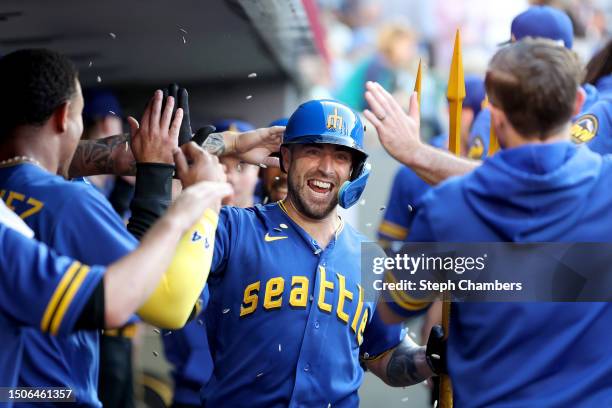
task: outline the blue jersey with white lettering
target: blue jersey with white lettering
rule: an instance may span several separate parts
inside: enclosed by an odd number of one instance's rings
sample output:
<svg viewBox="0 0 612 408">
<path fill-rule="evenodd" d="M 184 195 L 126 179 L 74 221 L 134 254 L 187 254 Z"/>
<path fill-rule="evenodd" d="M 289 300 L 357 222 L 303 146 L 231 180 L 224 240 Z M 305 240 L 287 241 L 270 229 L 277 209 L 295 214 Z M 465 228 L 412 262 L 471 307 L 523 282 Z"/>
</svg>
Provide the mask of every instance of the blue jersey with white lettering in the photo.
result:
<svg viewBox="0 0 612 408">
<path fill-rule="evenodd" d="M 93 291 L 102 278 L 104 268 L 82 265 L 73 259 L 57 255 L 45 245 L 28 238 L 0 223 L 0 240 L 2 244 L 0 254 L 0 347 L 0 387 L 17 387 L 18 375 L 21 364 L 23 346 L 21 333 L 24 327 L 32 327 L 43 332 L 58 335 L 65 335 L 71 332 L 75 322 Z"/>
<path fill-rule="evenodd" d="M 456 303 L 452 304 L 448 350 L 448 366 L 454 389 L 455 405 L 462 407 L 599 407 L 612 406 L 612 343 L 609 336 L 612 319 L 612 305 L 608 303 Z M 569 142 L 550 144 L 532 144 L 501 151 L 485 160 L 481 166 L 468 175 L 450 179 L 426 194 L 414 222 L 410 239 L 416 242 L 612 242 L 612 196 L 609 192 L 612 178 L 612 156 L 602 156 Z M 395 311 L 407 316 L 414 313 L 395 304 L 390 304 Z"/>
<path fill-rule="evenodd" d="M 288 216 L 283 202 L 247 209 L 224 207 L 221 211 L 216 236 L 213 264 L 208 282 L 211 298 L 205 314 L 211 352 L 214 364 L 213 378 L 201 393 L 206 406 L 297 407 L 358 406 L 358 392 L 363 376 L 360 358 L 373 358 L 398 345 L 404 334 L 400 326 L 387 326 L 378 322 L 375 310 L 376 299 L 364 299 L 364 289 L 361 285 L 360 245 L 366 238 L 344 223 L 324 250 Z"/>
<path fill-rule="evenodd" d="M 35 233 L 36 238 L 63 255 L 70 256 L 90 265 L 108 265 L 136 248 L 137 242 L 127 231 L 122 221 L 102 195 L 90 186 L 83 183 L 71 183 L 32 164 L 27 163 L 0 168 L 0 198 L 25 221 Z M 97 394 L 98 366 L 98 331 L 80 331 L 69 335 L 52 337 L 34 329 L 24 329 L 24 354 L 18 384 L 25 386 L 63 386 L 72 388 L 79 403 L 89 406 L 101 406 Z M 67 293 L 69 300 L 75 294 Z"/>
<path fill-rule="evenodd" d="M 612 74 L 600 79 L 596 84 L 598 95 L 597 101 L 588 107 L 583 109 L 579 117 L 575 120 L 571 130 L 572 136 L 575 143 L 586 143 L 591 150 L 603 154 L 608 154 L 612 153 Z"/>
</svg>

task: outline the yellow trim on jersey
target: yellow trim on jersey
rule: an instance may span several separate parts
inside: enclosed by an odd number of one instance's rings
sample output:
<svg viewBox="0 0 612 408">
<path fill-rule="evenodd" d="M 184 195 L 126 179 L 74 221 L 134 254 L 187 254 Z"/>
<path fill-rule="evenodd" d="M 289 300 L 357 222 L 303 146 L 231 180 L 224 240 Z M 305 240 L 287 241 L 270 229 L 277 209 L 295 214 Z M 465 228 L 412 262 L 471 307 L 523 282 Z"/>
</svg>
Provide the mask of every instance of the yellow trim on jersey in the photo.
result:
<svg viewBox="0 0 612 408">
<path fill-rule="evenodd" d="M 72 280 L 74 275 L 78 271 L 81 266 L 81 262 L 75 261 L 69 267 L 64 274 L 62 278 L 56 288 L 48 303 L 44 313 L 43 318 L 41 322 L 41 331 L 46 332 L 49 330 L 50 321 L 57 307 L 57 305 L 65 292 L 68 285 Z"/>
<path fill-rule="evenodd" d="M 404 291 L 392 290 L 388 290 L 391 296 L 396 304 L 405 309 L 411 311 L 418 311 L 424 309 L 430 305 L 431 301 L 429 300 L 419 300 L 411 297 Z M 392 273 L 386 273 L 386 281 L 393 283 L 398 283 Z"/>
<path fill-rule="evenodd" d="M 56 313 L 52 320 L 49 332 L 53 335 L 57 335 L 65 314 L 86 277 L 90 270 L 89 266 L 84 265 L 80 268 L 65 294 L 61 300 Z"/>
<path fill-rule="evenodd" d="M 379 232 L 385 235 L 398 240 L 403 240 L 407 237 L 408 233 L 408 229 L 400 225 L 391 222 L 386 220 L 383 220 L 379 227 Z"/>
</svg>

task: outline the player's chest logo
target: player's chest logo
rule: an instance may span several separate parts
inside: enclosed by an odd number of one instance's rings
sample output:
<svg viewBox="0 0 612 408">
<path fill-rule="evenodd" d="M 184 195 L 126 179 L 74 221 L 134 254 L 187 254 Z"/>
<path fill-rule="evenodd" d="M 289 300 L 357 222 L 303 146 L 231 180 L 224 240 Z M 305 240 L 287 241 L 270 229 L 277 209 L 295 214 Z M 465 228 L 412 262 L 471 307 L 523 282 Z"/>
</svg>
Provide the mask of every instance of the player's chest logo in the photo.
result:
<svg viewBox="0 0 612 408">
<path fill-rule="evenodd" d="M 277 235 L 271 236 L 270 233 L 266 233 L 264 237 L 264 241 L 267 242 L 272 242 L 280 240 L 286 239 L 289 237 L 285 235 Z"/>
<path fill-rule="evenodd" d="M 312 288 L 313 296 L 313 307 L 317 307 L 322 312 L 328 314 L 335 314 L 342 323 L 348 326 L 356 336 L 357 342 L 360 346 L 363 340 L 363 333 L 369 320 L 370 310 L 364 303 L 364 290 L 358 283 L 348 284 L 345 276 L 339 273 L 335 273 L 335 278 L 329 275 L 324 266 L 318 266 L 317 278 L 318 284 L 313 282 L 317 287 Z M 240 318 L 245 318 L 257 312 L 260 308 L 269 311 L 289 306 L 294 310 L 303 310 L 307 308 L 311 290 L 311 283 L 308 276 L 292 276 L 288 277 L 278 276 L 270 278 L 266 281 L 259 280 L 245 286 L 240 313 Z"/>
</svg>

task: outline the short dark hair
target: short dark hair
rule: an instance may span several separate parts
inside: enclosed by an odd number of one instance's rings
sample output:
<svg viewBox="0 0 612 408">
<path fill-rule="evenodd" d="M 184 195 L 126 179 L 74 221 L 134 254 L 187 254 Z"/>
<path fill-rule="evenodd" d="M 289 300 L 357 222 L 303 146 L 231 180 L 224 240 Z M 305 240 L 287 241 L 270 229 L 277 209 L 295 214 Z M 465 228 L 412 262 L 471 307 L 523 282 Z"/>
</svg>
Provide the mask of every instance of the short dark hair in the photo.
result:
<svg viewBox="0 0 612 408">
<path fill-rule="evenodd" d="M 0 59 L 0 89 L 2 93 L 0 100 L 0 138 L 6 138 L 17 127 L 23 125 L 30 125 L 39 126 L 45 123 L 56 109 L 71 98 L 76 91 L 76 80 L 78 76 L 78 71 L 72 62 L 66 57 L 56 52 L 45 49 L 25 49 L 10 53 Z"/>
<path fill-rule="evenodd" d="M 523 135 L 530 136 L 543 140 L 557 131 L 571 119 L 578 89 L 582 76 L 582 69 L 577 55 L 572 51 L 550 40 L 526 38 L 504 48 L 497 52 L 490 62 L 485 81 L 489 102 L 503 111 L 514 128 Z"/>
</svg>

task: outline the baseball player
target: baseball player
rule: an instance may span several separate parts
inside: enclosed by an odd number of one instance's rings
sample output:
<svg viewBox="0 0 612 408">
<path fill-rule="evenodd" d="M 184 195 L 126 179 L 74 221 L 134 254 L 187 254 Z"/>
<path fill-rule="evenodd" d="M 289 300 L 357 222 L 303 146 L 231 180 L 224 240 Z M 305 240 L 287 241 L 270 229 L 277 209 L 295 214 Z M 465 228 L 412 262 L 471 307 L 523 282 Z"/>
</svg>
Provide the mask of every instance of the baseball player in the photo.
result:
<svg viewBox="0 0 612 408">
<path fill-rule="evenodd" d="M 582 109 L 581 115 L 574 122 L 572 129 L 572 138 L 575 143 L 586 143 L 590 149 L 601 154 L 612 153 L 612 139 L 610 132 L 612 125 L 612 39 L 595 55 L 592 58 L 587 65 L 587 72 L 585 82 L 585 86 L 592 85 L 597 89 L 597 100 L 591 105 Z"/>
<path fill-rule="evenodd" d="M 529 37 L 545 38 L 550 39 L 570 49 L 573 47 L 573 25 L 568 15 L 562 10 L 547 5 L 541 6 L 538 5 L 530 7 L 525 11 L 516 16 L 511 23 L 511 38 L 504 45 Z M 489 110 L 485 108 L 475 119 L 469 139 L 469 148 L 467 156 L 472 159 L 482 159 L 487 156 L 490 136 L 490 114 Z"/>
<path fill-rule="evenodd" d="M 225 198 L 223 204 L 241 207 L 251 207 L 254 203 L 254 193 L 258 178 L 258 173 L 259 167 L 249 164 L 243 164 L 237 157 L 225 156 L 220 160 L 226 169 L 226 175 L 228 182 L 233 186 L 234 195 Z M 228 119 L 215 122 L 213 124 L 217 132 L 231 131 L 244 132 L 255 130 L 255 128 L 252 124 L 245 121 Z"/>
<path fill-rule="evenodd" d="M 363 126 L 358 116 L 344 104 L 330 100 L 314 100 L 302 104 L 289 119 L 281 148 L 281 164 L 288 177 L 288 196 L 284 201 L 248 209 L 225 207 L 221 210 L 213 263 L 208 283 L 211 297 L 205 316 L 214 369 L 211 380 L 201 394 L 206 406 L 293 407 L 358 406 L 358 391 L 363 375 L 361 364 L 392 386 L 404 386 L 420 382 L 432 374 L 424 349 L 415 345 L 399 326 L 386 326 L 378 318 L 374 299 L 365 298 L 360 275 L 360 244 L 366 239 L 337 216 L 337 205 L 347 208 L 359 200 L 370 172 L 363 146 Z"/>
<path fill-rule="evenodd" d="M 570 142 L 570 121 L 582 105 L 584 94 L 578 92 L 581 74 L 579 61 L 571 51 L 544 40 L 523 40 L 499 51 L 490 62 L 486 83 L 496 133 L 504 150 L 489 158 L 471 174 L 449 180 L 426 194 L 412 228 L 411 239 L 417 242 L 609 242 L 611 225 L 609 180 L 612 175 L 612 159 Z M 612 306 L 608 303 L 454 303 L 452 307 L 448 349 L 448 369 L 452 379 L 456 406 L 473 407 L 591 407 L 605 405 L 612 401 L 612 343 L 608 341 L 609 323 L 612 318 Z M 405 317 L 411 313 L 400 302 L 379 306 L 390 322 L 398 320 L 386 314 Z M 377 109 L 375 114 L 384 117 L 384 112 Z"/>
<path fill-rule="evenodd" d="M 189 315 L 195 299 L 199 294 L 198 289 L 185 291 L 183 281 L 192 287 L 195 280 L 201 280 L 202 272 L 210 267 L 212 250 L 191 239 L 195 232 L 213 242 L 218 210 L 222 196 L 230 191 L 228 184 L 204 182 L 187 189 L 144 238 L 141 245 L 132 253 L 105 268 L 101 266 L 90 267 L 70 258 L 58 255 L 46 246 L 31 239 L 33 231 L 0 201 L 0 239 L 3 243 L 0 255 L 0 328 L 0 341 L 3 346 L 0 352 L 0 386 L 5 387 L 16 387 L 20 369 L 23 349 L 22 329 L 28 326 L 46 333 L 62 336 L 78 331 L 118 327 L 125 323 L 130 315 L 138 309 L 143 318 L 153 324 L 168 323 L 181 326 Z M 192 227 L 206 210 L 206 225 Z M 166 284 L 157 286 L 163 271 Z M 176 296 L 186 298 L 184 302 L 176 302 Z"/>
<path fill-rule="evenodd" d="M 127 231 L 118 215 L 98 192 L 82 183 L 70 183 L 55 174 L 67 174 L 82 131 L 81 113 L 83 102 L 76 70 L 66 57 L 48 50 L 22 50 L 7 55 L 0 59 L 0 76 L 6 97 L 0 101 L 0 147 L 0 194 L 7 206 L 16 212 L 35 232 L 37 238 L 61 253 L 91 265 L 108 265 L 134 249 L 137 242 Z M 68 386 L 73 389 L 78 402 L 85 406 L 100 406 L 96 391 L 98 367 L 98 331 L 80 331 L 68 336 L 50 337 L 32 329 L 24 329 L 24 354 L 18 382 L 26 386 Z M 161 110 L 162 92 L 157 91 L 145 111 L 141 127 L 135 119 L 129 118 L 132 131 L 131 144 L 137 159 L 139 176 L 146 172 L 164 173 L 170 181 L 174 170 L 173 150 L 176 145 L 183 111 L 179 108 L 172 120 L 173 98 L 168 98 L 165 109 Z M 232 134 L 231 146 L 227 146 L 215 136 L 210 136 L 209 149 L 217 154 L 231 151 L 239 146 L 252 157 L 258 158 L 258 152 L 251 150 L 252 140 L 261 141 L 275 132 L 263 130 L 246 139 Z M 106 167 L 101 162 L 110 158 L 91 149 L 87 155 L 82 149 L 79 160 L 93 162 L 95 168 Z M 145 191 L 147 199 L 156 198 L 159 191 Z M 167 190 L 166 183 L 158 187 L 162 196 Z M 269 150 L 261 146 L 267 158 Z M 141 194 L 137 185 L 136 194 Z"/>
</svg>

